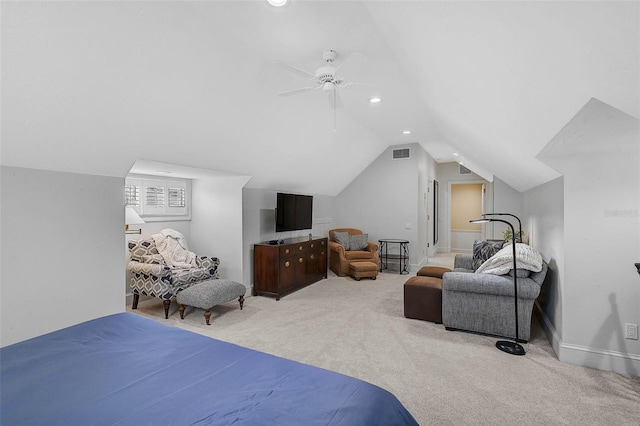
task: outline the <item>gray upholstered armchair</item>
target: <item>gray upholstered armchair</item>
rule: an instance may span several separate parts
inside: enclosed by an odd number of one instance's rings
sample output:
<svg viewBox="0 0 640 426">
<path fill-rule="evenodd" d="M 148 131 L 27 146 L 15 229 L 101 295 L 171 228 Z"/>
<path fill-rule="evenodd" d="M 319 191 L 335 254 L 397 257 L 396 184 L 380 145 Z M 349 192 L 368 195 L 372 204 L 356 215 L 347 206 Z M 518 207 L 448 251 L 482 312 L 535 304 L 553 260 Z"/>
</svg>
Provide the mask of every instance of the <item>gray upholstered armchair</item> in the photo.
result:
<svg viewBox="0 0 640 426">
<path fill-rule="evenodd" d="M 163 300 L 165 315 L 167 319 L 172 298 L 179 292 L 201 281 L 218 278 L 219 259 L 215 257 L 195 256 L 195 266 L 187 268 L 183 267 L 169 267 L 157 249 L 154 240 L 148 239 L 132 240 L 128 242 L 130 257 L 127 268 L 131 275 L 130 283 L 133 294 L 132 309 L 137 309 L 140 294 L 161 299 Z"/>
<path fill-rule="evenodd" d="M 459 329 L 512 338 L 515 337 L 514 290 L 512 274 L 498 275 L 474 273 L 472 254 L 457 254 L 454 261 L 454 271 L 445 273 L 442 282 L 442 323 L 448 329 Z M 542 261 L 542 269 L 539 273 L 517 268 L 519 340 L 529 341 L 533 305 L 540 292 L 549 265 Z"/>
</svg>

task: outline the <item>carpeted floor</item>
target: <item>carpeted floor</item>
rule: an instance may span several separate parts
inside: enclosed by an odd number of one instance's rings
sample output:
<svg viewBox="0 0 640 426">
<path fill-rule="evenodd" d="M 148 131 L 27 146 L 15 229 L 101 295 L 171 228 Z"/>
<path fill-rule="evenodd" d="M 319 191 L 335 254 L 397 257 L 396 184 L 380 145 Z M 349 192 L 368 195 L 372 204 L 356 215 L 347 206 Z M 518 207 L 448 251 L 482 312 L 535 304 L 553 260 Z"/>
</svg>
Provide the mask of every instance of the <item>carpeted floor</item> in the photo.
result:
<svg viewBox="0 0 640 426">
<path fill-rule="evenodd" d="M 235 301 L 212 309 L 211 326 L 206 326 L 202 310 L 187 308 L 185 320 L 180 320 L 176 304 L 172 303 L 169 320 L 163 318 L 162 302 L 158 300 L 143 301 L 135 312 L 166 324 L 283 357 L 353 376 L 385 388 L 396 395 L 422 425 L 486 425 L 503 424 L 538 425 L 640 425 L 640 379 L 559 362 L 538 323 L 534 320 L 531 341 L 524 346 L 528 353 L 523 357 L 510 356 L 494 348 L 496 338 L 464 332 L 446 331 L 442 325 L 405 318 L 403 314 L 403 284 L 409 276 L 387 273 L 380 274 L 377 280 L 355 280 L 330 274 L 328 278 L 277 300 L 265 297 L 247 297 L 242 312 Z"/>
</svg>

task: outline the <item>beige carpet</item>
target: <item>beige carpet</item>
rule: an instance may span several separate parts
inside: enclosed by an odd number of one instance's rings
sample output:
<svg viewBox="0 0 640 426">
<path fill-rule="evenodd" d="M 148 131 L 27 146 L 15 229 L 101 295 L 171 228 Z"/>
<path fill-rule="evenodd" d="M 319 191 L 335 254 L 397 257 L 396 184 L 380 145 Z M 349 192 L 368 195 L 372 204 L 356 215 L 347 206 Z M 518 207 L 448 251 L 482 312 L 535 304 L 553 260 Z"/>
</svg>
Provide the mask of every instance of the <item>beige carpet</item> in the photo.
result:
<svg viewBox="0 0 640 426">
<path fill-rule="evenodd" d="M 374 281 L 335 277 L 331 272 L 329 278 L 284 297 L 279 301 L 265 297 L 247 297 L 242 312 L 236 301 L 212 309 L 212 325 L 206 326 L 202 310 L 187 308 L 185 320 L 181 321 L 174 302 L 168 320 L 164 320 L 161 300 L 149 300 L 140 303 L 137 313 L 172 326 L 178 326 L 197 333 L 352 376 L 380 386 L 395 394 L 422 425 L 492 425 L 496 424 L 541 425 L 640 425 L 640 379 L 559 362 L 536 321 L 533 325 L 531 341 L 524 346 L 528 353 L 523 357 L 510 356 L 494 348 L 496 338 L 463 332 L 446 331 L 442 325 L 403 318 L 403 283 L 408 277 L 384 272 Z"/>
</svg>

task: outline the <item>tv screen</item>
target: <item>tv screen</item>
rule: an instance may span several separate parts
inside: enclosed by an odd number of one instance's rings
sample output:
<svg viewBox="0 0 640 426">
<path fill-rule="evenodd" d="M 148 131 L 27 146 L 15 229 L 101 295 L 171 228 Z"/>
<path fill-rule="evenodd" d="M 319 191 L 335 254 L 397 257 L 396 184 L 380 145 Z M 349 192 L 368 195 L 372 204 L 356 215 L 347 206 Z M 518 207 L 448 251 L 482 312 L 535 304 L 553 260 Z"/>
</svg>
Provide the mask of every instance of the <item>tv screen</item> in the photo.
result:
<svg viewBox="0 0 640 426">
<path fill-rule="evenodd" d="M 276 232 L 290 231 L 308 229 L 312 229 L 312 220 L 313 200 L 313 196 L 281 193 L 277 193 L 276 224 Z"/>
</svg>

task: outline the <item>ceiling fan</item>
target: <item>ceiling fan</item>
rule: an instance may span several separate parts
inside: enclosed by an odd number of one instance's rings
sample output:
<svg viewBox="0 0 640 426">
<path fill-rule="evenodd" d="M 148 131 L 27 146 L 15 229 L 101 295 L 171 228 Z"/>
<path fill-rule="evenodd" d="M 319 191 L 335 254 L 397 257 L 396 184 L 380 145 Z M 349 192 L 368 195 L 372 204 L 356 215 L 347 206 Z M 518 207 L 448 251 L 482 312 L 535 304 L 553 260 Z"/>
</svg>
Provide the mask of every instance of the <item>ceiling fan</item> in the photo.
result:
<svg viewBox="0 0 640 426">
<path fill-rule="evenodd" d="M 326 50 L 322 52 L 322 57 L 326 64 L 319 67 L 312 73 L 281 61 L 275 65 L 309 80 L 314 81 L 314 85 L 299 88 L 278 93 L 278 95 L 287 96 L 314 90 L 321 90 L 328 94 L 329 100 L 333 107 L 340 106 L 341 104 L 337 89 L 346 88 L 356 83 L 350 82 L 345 82 L 346 78 L 338 75 L 338 71 L 351 59 L 358 53 L 352 53 L 337 67 L 332 64 L 337 56 L 336 50 Z"/>
</svg>

